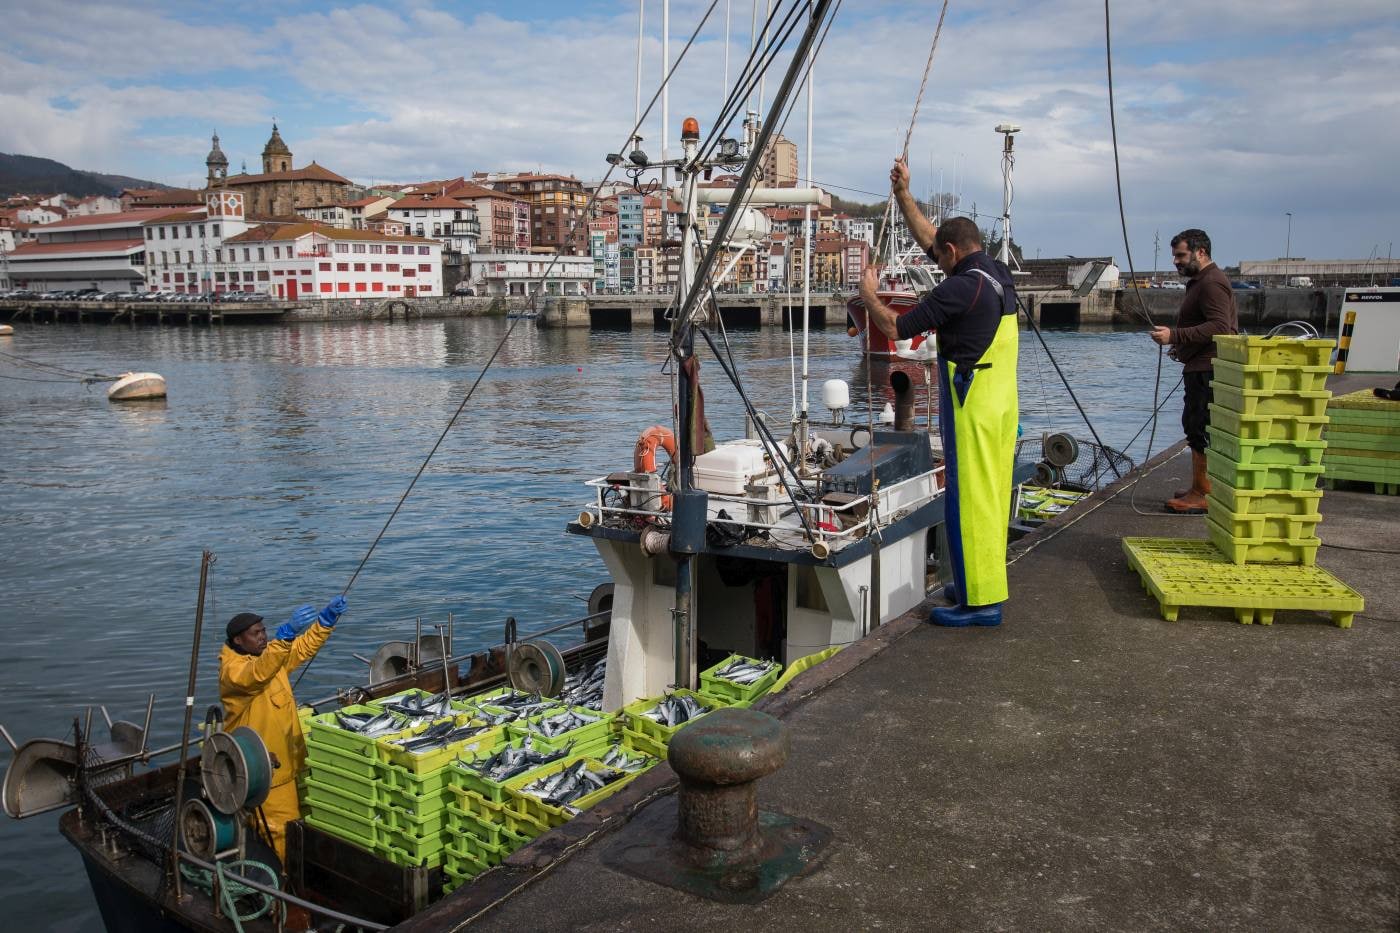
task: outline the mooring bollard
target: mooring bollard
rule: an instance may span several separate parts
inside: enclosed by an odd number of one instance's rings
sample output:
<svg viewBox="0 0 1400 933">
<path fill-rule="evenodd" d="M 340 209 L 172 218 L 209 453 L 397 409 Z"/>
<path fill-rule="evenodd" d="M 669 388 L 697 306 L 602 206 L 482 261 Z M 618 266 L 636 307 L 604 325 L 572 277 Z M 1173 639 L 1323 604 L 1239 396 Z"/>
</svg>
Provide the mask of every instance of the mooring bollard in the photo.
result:
<svg viewBox="0 0 1400 933">
<path fill-rule="evenodd" d="M 677 733 L 669 748 L 668 760 L 680 781 L 678 801 L 678 837 L 702 862 L 739 861 L 749 857 L 759 845 L 757 795 L 758 781 L 782 767 L 788 755 L 788 736 L 779 722 L 769 715 L 751 710 L 729 708 L 719 710 Z"/>
</svg>

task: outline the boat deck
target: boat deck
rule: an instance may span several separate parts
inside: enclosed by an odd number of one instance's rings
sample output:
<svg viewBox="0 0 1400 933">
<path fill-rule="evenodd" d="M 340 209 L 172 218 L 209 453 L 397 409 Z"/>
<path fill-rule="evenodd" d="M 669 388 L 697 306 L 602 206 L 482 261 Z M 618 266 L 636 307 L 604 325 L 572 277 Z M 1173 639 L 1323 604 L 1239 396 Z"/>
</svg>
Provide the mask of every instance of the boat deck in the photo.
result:
<svg viewBox="0 0 1400 933">
<path fill-rule="evenodd" d="M 1193 608 L 1168 623 L 1128 566 L 1120 542 L 1125 536 L 1205 537 L 1204 518 L 1178 518 L 1153 511 L 1189 475 L 1189 459 L 1180 448 L 1159 459 L 1136 494 L 1141 516 L 1130 507 L 1131 486 L 1110 489 L 1015 546 L 1005 624 L 995 629 L 949 630 L 921 625 L 913 612 L 795 681 L 792 692 L 766 700 L 792 736 L 788 765 L 761 785 L 759 806 L 822 822 L 836 834 L 820 865 L 758 906 L 725 906 L 618 874 L 601 863 L 612 834 L 602 833 L 555 861 L 570 845 L 618 824 L 672 777 L 664 765 L 607 803 L 516 853 L 507 865 L 406 923 L 402 929 L 455 929 L 472 917 L 472 929 L 593 930 L 1124 929 L 1395 930 L 1400 912 L 1400 729 L 1395 671 L 1400 670 L 1400 590 L 1394 586 L 1400 497 L 1329 491 L 1323 497 L 1320 564 L 1365 595 L 1352 629 L 1340 629 L 1322 612 L 1280 611 L 1271 626 L 1237 624 L 1230 609 Z"/>
</svg>

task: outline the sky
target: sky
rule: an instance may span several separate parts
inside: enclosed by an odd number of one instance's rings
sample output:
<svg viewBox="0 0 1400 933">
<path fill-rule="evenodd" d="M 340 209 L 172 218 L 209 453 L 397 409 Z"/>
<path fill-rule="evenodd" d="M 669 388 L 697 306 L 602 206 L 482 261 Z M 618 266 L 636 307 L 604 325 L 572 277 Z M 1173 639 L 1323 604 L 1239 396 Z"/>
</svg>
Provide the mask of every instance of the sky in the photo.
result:
<svg viewBox="0 0 1400 933">
<path fill-rule="evenodd" d="M 52 158 L 75 167 L 197 187 L 215 129 L 235 172 L 244 161 L 255 172 L 274 118 L 299 167 L 312 160 L 358 182 L 407 182 L 494 170 L 543 170 L 599 179 L 631 130 L 635 105 L 639 7 L 643 7 L 642 105 L 662 78 L 661 0 L 573 0 L 457 3 L 405 0 L 392 4 L 239 0 L 217 3 L 47 1 L 8 5 L 0 51 L 0 151 Z M 1169 3 L 1110 3 L 1113 85 L 1123 206 L 1134 268 L 1169 267 L 1169 238 L 1189 226 L 1207 230 L 1221 264 L 1289 255 L 1317 259 L 1387 257 L 1400 249 L 1400 23 L 1393 0 L 1214 0 L 1175 0 Z M 1000 122 L 1017 123 L 1012 235 L 1027 257 L 1111 255 L 1126 266 L 1110 127 L 1104 4 L 1077 0 L 951 1 L 908 150 L 917 196 L 948 190 L 986 227 L 1001 213 Z M 811 178 L 840 196 L 876 203 L 888 194 L 888 164 L 903 146 L 938 17 L 938 1 L 844 0 L 817 57 Z M 749 52 L 754 0 L 672 0 L 670 14 L 671 58 L 711 10 L 671 83 L 669 130 L 678 139 L 681 117 L 694 114 L 708 133 L 723 103 L 726 51 L 731 85 Z M 784 127 L 806 165 L 806 102 L 801 100 Z M 642 129 L 647 152 L 660 155 L 660 105 Z M 788 61 L 784 52 L 768 72 L 764 96 L 770 102 Z"/>
</svg>

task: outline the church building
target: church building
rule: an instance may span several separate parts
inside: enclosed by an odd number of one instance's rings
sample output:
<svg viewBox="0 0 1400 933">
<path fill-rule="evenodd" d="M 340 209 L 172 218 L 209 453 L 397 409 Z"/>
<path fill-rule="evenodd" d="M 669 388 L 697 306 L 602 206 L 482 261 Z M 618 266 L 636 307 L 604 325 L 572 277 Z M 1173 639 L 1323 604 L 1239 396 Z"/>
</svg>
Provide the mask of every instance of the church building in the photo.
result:
<svg viewBox="0 0 1400 933">
<path fill-rule="evenodd" d="M 218 135 L 214 133 L 212 148 L 206 160 L 208 190 L 228 189 L 243 193 L 247 214 L 254 217 L 280 217 L 295 216 L 297 207 L 310 204 L 346 203 L 356 199 L 360 193 L 358 188 L 347 179 L 313 161 L 301 169 L 293 168 L 293 155 L 274 122 L 271 135 L 262 152 L 262 172 L 250 175 L 246 170 L 234 175 L 228 174 L 229 160 L 220 148 Z"/>
</svg>

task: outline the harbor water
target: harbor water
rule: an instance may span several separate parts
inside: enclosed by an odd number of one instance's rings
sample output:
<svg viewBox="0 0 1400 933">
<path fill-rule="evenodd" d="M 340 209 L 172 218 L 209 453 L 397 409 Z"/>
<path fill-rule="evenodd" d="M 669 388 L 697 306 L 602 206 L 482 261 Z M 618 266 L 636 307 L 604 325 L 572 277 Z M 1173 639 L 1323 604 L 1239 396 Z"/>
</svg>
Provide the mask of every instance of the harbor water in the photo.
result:
<svg viewBox="0 0 1400 933">
<path fill-rule="evenodd" d="M 562 530 L 591 498 L 584 481 L 629 466 L 636 437 L 648 425 L 671 423 L 665 335 L 648 331 L 539 330 L 530 321 L 462 320 L 188 329 L 26 325 L 0 343 L 0 589 L 5 649 L 0 655 L 0 722 L 18 739 L 69 736 L 84 706 L 104 704 L 113 717 L 140 722 L 148 694 L 156 694 L 153 745 L 178 740 L 202 549 L 213 551 L 195 711 L 217 702 L 217 657 L 225 621 L 240 610 L 258 611 L 273 626 L 306 601 L 320 605 L 343 588 L 509 326 L 517 325 L 355 582 L 347 615 L 297 691 L 304 701 L 365 680 L 366 668 L 352 653 L 368 655 L 385 640 L 412 638 L 416 617 L 427 627 L 454 617 L 457 653 L 501 641 L 503 620 L 514 615 L 523 635 L 586 613 L 584 597 L 607 576 L 591 544 Z M 1159 353 L 1141 330 L 1048 332 L 1045 339 L 1103 441 L 1140 459 L 1146 449 Z M 14 930 L 101 930 L 78 855 L 56 832 L 56 814 L 21 822 L 0 819 L 0 908 Z M 728 335 L 750 399 L 778 422 L 788 421 L 801 365 L 791 363 L 788 333 L 742 330 Z M 1029 440 L 1048 430 L 1091 436 L 1033 333 L 1022 332 L 1020 375 L 1022 425 Z M 887 366 L 866 372 L 852 339 L 836 329 L 811 334 L 811 417 L 825 421 L 820 386 L 828 378 L 848 380 L 853 402 L 846 421 L 866 421 L 868 377 L 878 411 L 887 399 Z M 83 386 L 16 365 L 14 356 L 87 372 L 157 371 L 168 380 L 169 399 L 119 406 L 106 401 L 104 385 Z M 706 414 L 718 440 L 742 436 L 744 409 L 707 350 L 701 355 Z M 1154 450 L 1179 440 L 1179 392 L 1162 407 Z M 1180 367 L 1165 360 L 1160 393 L 1174 388 Z"/>
</svg>

